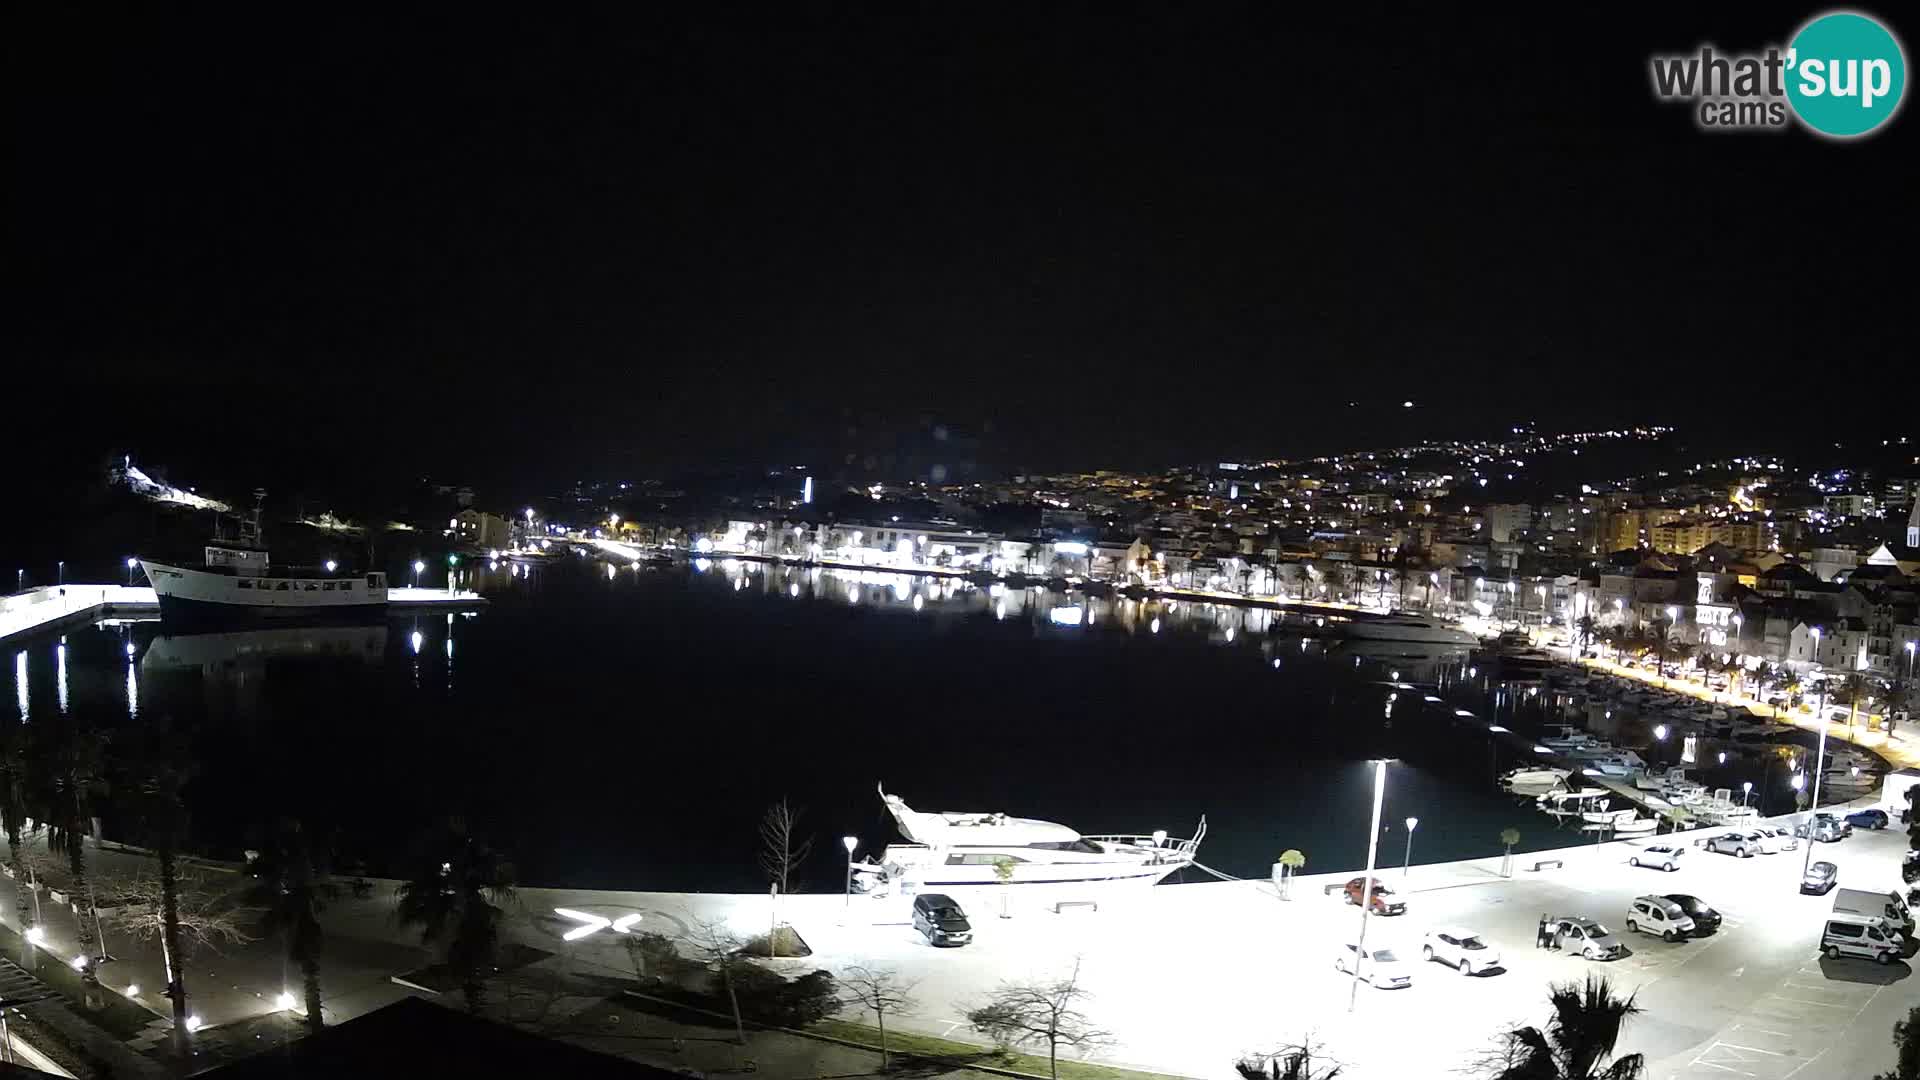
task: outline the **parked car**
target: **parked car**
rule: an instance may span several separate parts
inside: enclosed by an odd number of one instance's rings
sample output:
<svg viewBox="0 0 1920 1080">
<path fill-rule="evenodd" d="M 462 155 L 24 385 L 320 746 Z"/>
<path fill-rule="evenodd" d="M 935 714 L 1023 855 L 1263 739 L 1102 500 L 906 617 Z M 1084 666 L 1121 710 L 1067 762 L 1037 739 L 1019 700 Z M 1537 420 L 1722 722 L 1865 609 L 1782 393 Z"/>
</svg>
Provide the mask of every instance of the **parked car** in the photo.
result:
<svg viewBox="0 0 1920 1080">
<path fill-rule="evenodd" d="M 1422 949 L 1423 957 L 1428 961 L 1439 961 L 1453 966 L 1461 975 L 1474 975 L 1502 965 L 1500 953 L 1475 932 L 1455 927 L 1428 931 Z"/>
<path fill-rule="evenodd" d="M 1642 848 L 1629 858 L 1630 865 L 1637 867 L 1655 867 L 1668 871 L 1675 871 L 1686 852 L 1686 848 L 1671 844 L 1656 844 Z"/>
<path fill-rule="evenodd" d="M 1643 932 L 1657 935 L 1669 942 L 1676 942 L 1695 931 L 1694 921 L 1678 904 L 1662 896 L 1648 895 L 1635 898 L 1629 905 L 1625 918 L 1626 926 L 1630 932 Z"/>
<path fill-rule="evenodd" d="M 1567 952 L 1579 954 L 1589 960 L 1612 959 L 1624 954 L 1624 945 L 1603 924 L 1583 916 L 1571 916 L 1554 920 L 1554 937 L 1556 945 Z"/>
<path fill-rule="evenodd" d="M 1844 821 L 1848 826 L 1876 830 L 1887 828 L 1889 822 L 1889 817 L 1885 811 L 1873 808 L 1854 811 L 1846 815 Z"/>
<path fill-rule="evenodd" d="M 1710 934 L 1718 930 L 1723 920 L 1722 914 L 1697 897 L 1689 894 L 1667 894 L 1665 898 L 1675 903 L 1694 920 L 1696 935 Z"/>
<path fill-rule="evenodd" d="M 1795 824 L 1792 830 L 1795 836 L 1806 838 L 1810 840 L 1830 843 L 1840 841 L 1850 834 L 1851 826 L 1829 814 L 1818 814 L 1813 819 Z"/>
<path fill-rule="evenodd" d="M 1816 861 L 1809 866 L 1803 875 L 1799 890 L 1804 894 L 1824 894 L 1832 889 L 1837 883 L 1837 865 L 1827 861 Z"/>
<path fill-rule="evenodd" d="M 1412 970 L 1389 948 L 1370 948 L 1367 956 L 1362 956 L 1358 947 L 1348 943 L 1336 952 L 1335 968 L 1349 975 L 1356 975 L 1371 986 L 1383 989 L 1406 988 L 1412 984 Z"/>
<path fill-rule="evenodd" d="M 1774 838 L 1780 851 L 1797 851 L 1799 847 L 1799 841 L 1790 830 L 1775 826 L 1767 826 L 1763 825 L 1755 827 L 1760 831 L 1768 834 Z"/>
<path fill-rule="evenodd" d="M 1706 849 L 1712 852 L 1728 854 L 1743 858 L 1748 858 L 1763 851 L 1763 847 L 1759 842 L 1748 838 L 1746 831 L 1730 831 L 1707 838 L 1701 842 Z"/>
<path fill-rule="evenodd" d="M 1373 882 L 1371 909 L 1373 914 L 1386 915 L 1400 915 L 1406 912 L 1406 903 L 1398 898 L 1392 889 L 1376 878 Z M 1350 880 L 1344 888 L 1344 894 L 1348 903 L 1356 906 L 1360 906 L 1362 893 L 1365 887 L 1365 878 L 1357 877 Z"/>
<path fill-rule="evenodd" d="M 913 926 L 934 946 L 961 946 L 970 942 L 972 935 L 971 925 L 959 904 L 948 895 L 936 893 L 926 893 L 916 897 L 913 906 Z"/>
<path fill-rule="evenodd" d="M 1822 951 L 1829 959 L 1837 959 L 1843 956 L 1870 958 L 1883 965 L 1888 964 L 1902 953 L 1899 932 L 1887 930 L 1872 922 L 1837 915 L 1827 921 L 1822 936 Z"/>
</svg>

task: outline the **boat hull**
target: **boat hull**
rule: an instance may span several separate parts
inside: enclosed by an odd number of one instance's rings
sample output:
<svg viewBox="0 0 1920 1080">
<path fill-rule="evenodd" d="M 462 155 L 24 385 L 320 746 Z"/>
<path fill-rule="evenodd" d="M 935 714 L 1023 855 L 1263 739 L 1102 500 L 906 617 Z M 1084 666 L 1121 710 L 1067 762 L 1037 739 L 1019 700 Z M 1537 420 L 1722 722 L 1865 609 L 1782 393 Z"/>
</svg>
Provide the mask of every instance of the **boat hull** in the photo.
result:
<svg viewBox="0 0 1920 1080">
<path fill-rule="evenodd" d="M 205 627 L 358 623 L 381 620 L 388 608 L 384 575 L 375 575 L 378 586 L 359 576 L 308 578 L 231 575 L 143 560 L 143 568 L 156 593 L 164 624 Z"/>
<path fill-rule="evenodd" d="M 1351 641 L 1411 643 L 1465 649 L 1477 646 L 1478 640 L 1466 632 L 1439 625 L 1427 625 L 1389 620 L 1372 621 L 1356 619 L 1344 624 L 1340 631 L 1341 636 Z"/>
</svg>

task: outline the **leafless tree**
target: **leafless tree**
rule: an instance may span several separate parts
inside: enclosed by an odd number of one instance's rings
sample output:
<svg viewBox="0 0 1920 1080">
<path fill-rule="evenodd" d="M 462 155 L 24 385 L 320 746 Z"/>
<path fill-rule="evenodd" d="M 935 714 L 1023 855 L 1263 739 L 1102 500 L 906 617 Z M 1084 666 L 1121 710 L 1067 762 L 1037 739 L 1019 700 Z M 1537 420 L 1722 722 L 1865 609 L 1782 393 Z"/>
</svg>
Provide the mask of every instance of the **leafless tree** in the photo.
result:
<svg viewBox="0 0 1920 1080">
<path fill-rule="evenodd" d="M 182 973 L 189 955 L 199 947 L 220 953 L 223 946 L 245 945 L 257 939 L 247 928 L 258 923 L 260 911 L 235 902 L 233 889 L 219 887 L 211 879 L 184 867 L 174 877 L 171 891 L 162 875 L 145 869 L 128 876 L 96 878 L 97 911 L 102 930 L 118 930 L 139 941 L 158 940 L 161 949 L 168 996 L 177 1000 L 176 1015 L 186 1012 L 186 988 Z"/>
<path fill-rule="evenodd" d="M 895 969 L 857 965 L 845 970 L 838 978 L 838 984 L 850 998 L 875 1015 L 879 1032 L 883 1071 L 890 1066 L 885 1023 L 888 1012 L 898 1016 L 911 1016 L 918 1004 L 912 993 L 917 983 L 903 979 Z"/>
<path fill-rule="evenodd" d="M 805 810 L 792 807 L 784 797 L 780 802 L 770 805 L 764 815 L 759 830 L 763 846 L 760 862 L 771 883 L 783 894 L 790 892 L 790 880 L 810 854 L 813 843 L 812 838 L 800 834 L 800 823 Z"/>
<path fill-rule="evenodd" d="M 742 941 L 720 922 L 712 920 L 696 920 L 694 927 L 683 939 L 691 956 L 710 969 L 719 971 L 735 1021 L 737 1043 L 745 1046 L 744 1026 L 734 980 L 736 966 L 745 962 L 741 954 Z"/>
<path fill-rule="evenodd" d="M 1303 1038 L 1299 1043 L 1282 1046 L 1274 1050 L 1245 1056 L 1235 1063 L 1235 1072 L 1245 1080 L 1333 1080 L 1342 1075 L 1345 1066 L 1327 1058 L 1321 1045 L 1308 1038 Z"/>
<path fill-rule="evenodd" d="M 1080 962 L 1077 957 L 1069 974 L 1053 981 L 1033 981 L 1001 984 L 984 1005 L 968 1012 L 969 1026 L 1002 1046 L 1045 1043 L 1048 1048 L 1050 1077 L 1058 1080 L 1057 1061 L 1059 1048 L 1088 1049 L 1111 1040 L 1111 1033 L 1094 1026 L 1080 1008 L 1092 995 L 1079 984 Z"/>
<path fill-rule="evenodd" d="M 791 880 L 810 854 L 813 842 L 811 838 L 800 833 L 800 823 L 804 813 L 803 809 L 794 807 L 783 797 L 781 801 L 768 807 L 759 829 L 762 841 L 761 866 L 768 876 L 773 892 L 771 903 L 773 907 L 767 942 L 767 956 L 774 957 L 777 950 L 779 920 L 778 899 L 789 892 Z"/>
<path fill-rule="evenodd" d="M 248 928 L 258 922 L 261 910 L 235 902 L 233 890 L 220 888 L 213 878 L 185 869 L 176 878 L 179 930 L 183 951 L 203 946 L 217 953 L 224 947 L 246 945 L 258 939 Z M 96 886 L 101 922 L 105 927 L 123 932 L 138 940 L 162 939 L 164 892 L 159 875 L 139 870 L 129 876 L 101 878 Z M 162 956 L 170 966 L 176 958 Z"/>
</svg>

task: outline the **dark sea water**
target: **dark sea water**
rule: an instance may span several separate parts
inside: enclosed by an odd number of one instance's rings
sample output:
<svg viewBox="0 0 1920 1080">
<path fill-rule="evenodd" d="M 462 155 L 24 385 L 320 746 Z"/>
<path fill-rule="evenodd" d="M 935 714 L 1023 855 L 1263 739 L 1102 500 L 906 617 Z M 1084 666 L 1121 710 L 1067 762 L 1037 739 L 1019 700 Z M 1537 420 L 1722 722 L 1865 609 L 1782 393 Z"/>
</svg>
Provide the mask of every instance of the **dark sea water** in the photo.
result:
<svg viewBox="0 0 1920 1080">
<path fill-rule="evenodd" d="M 383 626 L 170 636 L 158 621 L 101 625 L 11 644 L 15 697 L 28 724 L 86 723 L 111 731 L 164 718 L 192 734 L 199 770 L 189 790 L 196 847 L 232 858 L 277 816 L 293 815 L 332 839 L 338 861 L 364 860 L 371 872 L 396 870 L 423 826 L 453 813 L 513 856 L 525 883 L 644 889 L 763 890 L 755 827 L 769 802 L 788 797 L 818 840 L 805 883 L 825 890 L 840 886 L 839 837 L 859 836 L 864 854 L 896 837 L 874 790 L 879 782 L 917 808 L 991 810 L 1061 821 L 1088 833 L 1166 831 L 1184 838 L 1207 816 L 1201 861 L 1227 874 L 1263 877 L 1281 849 L 1301 848 L 1311 873 L 1364 863 L 1373 756 L 1392 756 L 1381 864 L 1404 858 L 1404 817 L 1418 816 L 1414 862 L 1496 855 L 1501 828 L 1518 826 L 1524 850 L 1580 841 L 1492 783 L 1513 761 L 1483 731 L 1489 717 L 1523 731 L 1542 720 L 1547 698 L 1466 679 L 1463 661 L 1351 655 L 1311 622 L 1259 609 L 1085 598 L 1036 590 L 985 590 L 960 582 L 722 562 L 632 570 L 571 557 L 517 575 L 508 564 L 477 571 L 492 606 L 477 615 L 393 616 Z M 108 805 L 100 814 L 109 837 L 136 831 Z M 1454 707 L 1478 711 L 1479 724 L 1456 722 Z"/>
</svg>

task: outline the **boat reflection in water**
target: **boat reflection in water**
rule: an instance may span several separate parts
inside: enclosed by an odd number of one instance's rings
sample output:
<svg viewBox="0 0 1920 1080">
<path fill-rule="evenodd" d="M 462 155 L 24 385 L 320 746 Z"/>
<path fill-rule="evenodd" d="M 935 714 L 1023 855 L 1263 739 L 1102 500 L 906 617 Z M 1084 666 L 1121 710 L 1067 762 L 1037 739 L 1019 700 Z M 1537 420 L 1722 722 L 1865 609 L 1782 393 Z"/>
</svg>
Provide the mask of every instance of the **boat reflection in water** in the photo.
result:
<svg viewBox="0 0 1920 1080">
<path fill-rule="evenodd" d="M 163 634 L 152 639 L 140 661 L 143 672 L 156 673 L 196 670 L 213 678 L 239 668 L 257 668 L 270 659 L 346 659 L 378 664 L 384 656 L 388 635 L 387 625 L 289 627 L 266 630 L 192 634 Z"/>
</svg>

